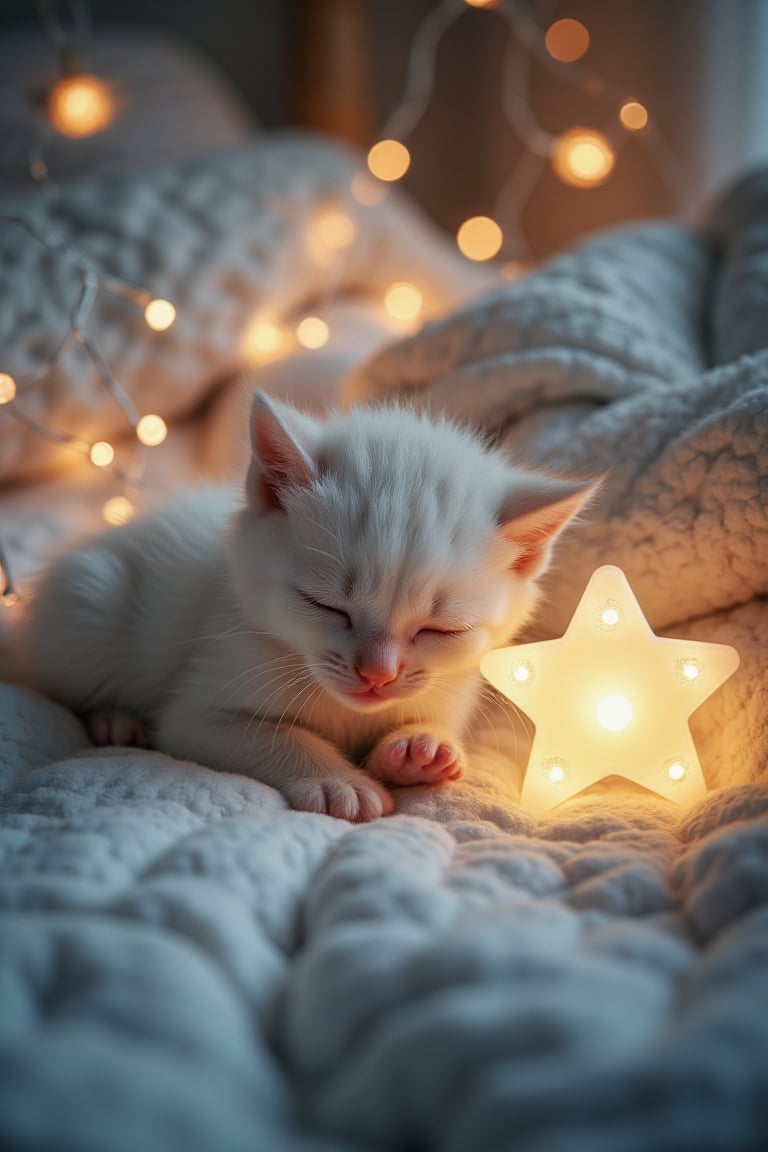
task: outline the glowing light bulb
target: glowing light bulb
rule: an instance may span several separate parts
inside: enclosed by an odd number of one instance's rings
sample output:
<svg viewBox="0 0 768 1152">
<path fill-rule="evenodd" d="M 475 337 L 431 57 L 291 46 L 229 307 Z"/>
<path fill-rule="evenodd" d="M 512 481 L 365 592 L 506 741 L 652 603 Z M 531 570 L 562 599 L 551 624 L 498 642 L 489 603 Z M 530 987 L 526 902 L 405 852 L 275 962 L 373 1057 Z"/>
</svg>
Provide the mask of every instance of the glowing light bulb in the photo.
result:
<svg viewBox="0 0 768 1152">
<path fill-rule="evenodd" d="M 330 208 L 322 211 L 315 218 L 312 225 L 317 240 L 328 248 L 339 250 L 349 247 L 357 236 L 357 222 L 347 213 L 337 208 Z"/>
<path fill-rule="evenodd" d="M 499 0 L 465 0 L 465 3 L 469 6 L 475 8 L 492 8 L 496 6 Z"/>
<path fill-rule="evenodd" d="M 14 378 L 9 374 L 4 372 L 0 372 L 0 405 L 4 405 L 13 401 L 17 392 L 17 387 Z"/>
<path fill-rule="evenodd" d="M 601 613 L 601 623 L 607 628 L 613 628 L 618 624 L 620 617 L 619 611 L 616 607 L 610 606 L 606 606 Z"/>
<path fill-rule="evenodd" d="M 54 85 L 48 96 L 48 114 L 53 127 L 61 134 L 74 138 L 86 137 L 104 130 L 113 121 L 115 106 L 110 89 L 106 83 L 97 77 L 86 74 L 63 77 Z"/>
<path fill-rule="evenodd" d="M 369 169 L 378 179 L 390 182 L 400 179 L 409 168 L 411 160 L 410 152 L 405 145 L 395 139 L 385 139 L 374 145 L 369 151 L 367 160 Z"/>
<path fill-rule="evenodd" d="M 698 680 L 702 673 L 703 668 L 700 661 L 692 659 L 682 659 L 678 664 L 681 677 L 685 683 L 692 683 Z"/>
<path fill-rule="evenodd" d="M 647 126 L 649 118 L 647 110 L 641 102 L 634 100 L 627 100 L 622 105 L 619 112 L 619 118 L 623 126 L 631 131 L 641 131 Z"/>
<path fill-rule="evenodd" d="M 100 441 L 93 444 L 90 449 L 89 454 L 90 459 L 93 464 L 99 467 L 105 467 L 112 463 L 115 454 L 112 445 L 104 441 Z"/>
<path fill-rule="evenodd" d="M 128 523 L 135 515 L 135 508 L 131 501 L 127 498 L 123 496 L 115 496 L 106 501 L 102 509 L 102 516 L 106 523 L 113 525 L 120 525 Z"/>
<path fill-rule="evenodd" d="M 351 184 L 351 191 L 355 200 L 362 205 L 371 207 L 380 204 L 388 194 L 388 187 L 379 180 L 373 179 L 367 171 L 359 171 L 353 178 Z"/>
<path fill-rule="evenodd" d="M 561 62 L 572 62 L 581 58 L 588 50 L 590 39 L 588 30 L 580 21 L 570 18 L 564 18 L 555 21 L 547 30 L 545 37 L 545 44 L 548 52 L 555 59 Z"/>
<path fill-rule="evenodd" d="M 677 760 L 673 760 L 667 763 L 666 768 L 667 774 L 670 780 L 677 781 L 683 780 L 686 776 L 688 771 L 687 766 L 684 762 Z"/>
<path fill-rule="evenodd" d="M 576 127 L 560 135 L 556 141 L 551 156 L 551 162 L 558 177 L 566 183 L 578 187 L 594 187 L 604 182 L 612 171 L 615 161 L 615 156 L 612 148 L 605 136 L 595 130 Z"/>
<path fill-rule="evenodd" d="M 547 780 L 552 784 L 562 783 L 565 778 L 565 770 L 562 764 L 556 762 L 545 766 L 545 775 Z"/>
<path fill-rule="evenodd" d="M 284 347 L 286 337 L 283 329 L 270 320 L 256 319 L 249 326 L 243 338 L 242 353 L 245 359 L 250 363 L 257 363 L 265 359 L 278 355 Z"/>
<path fill-rule="evenodd" d="M 596 706 L 595 714 L 599 724 L 604 728 L 611 731 L 620 731 L 626 728 L 632 720 L 633 710 L 631 703 L 627 698 L 619 694 L 609 694 L 601 699 Z"/>
<path fill-rule="evenodd" d="M 136 436 L 142 444 L 149 447 L 155 447 L 162 443 L 167 437 L 167 426 L 165 422 L 158 414 L 146 414 L 139 419 L 136 428 Z"/>
<path fill-rule="evenodd" d="M 161 298 L 157 298 L 150 301 L 146 306 L 144 311 L 145 321 L 150 328 L 159 332 L 167 330 L 173 323 L 176 317 L 176 309 L 170 301 Z"/>
<path fill-rule="evenodd" d="M 384 305 L 389 315 L 396 319 L 403 320 L 411 320 L 416 318 L 421 311 L 423 300 L 422 294 L 416 286 L 406 281 L 393 283 L 387 290 L 384 299 Z"/>
<path fill-rule="evenodd" d="M 524 664 L 519 664 L 513 668 L 512 673 L 514 680 L 521 684 L 529 681 L 531 674 L 530 668 Z"/>
<path fill-rule="evenodd" d="M 460 250 L 465 257 L 474 261 L 481 262 L 493 258 L 501 248 L 503 240 L 502 230 L 496 222 L 487 216 L 475 216 L 464 221 L 459 228 L 457 234 L 457 243 Z"/>
<path fill-rule="evenodd" d="M 296 338 L 303 347 L 313 350 L 323 347 L 328 341 L 330 333 L 328 324 L 319 317 L 310 316 L 303 319 L 296 328 Z"/>
</svg>

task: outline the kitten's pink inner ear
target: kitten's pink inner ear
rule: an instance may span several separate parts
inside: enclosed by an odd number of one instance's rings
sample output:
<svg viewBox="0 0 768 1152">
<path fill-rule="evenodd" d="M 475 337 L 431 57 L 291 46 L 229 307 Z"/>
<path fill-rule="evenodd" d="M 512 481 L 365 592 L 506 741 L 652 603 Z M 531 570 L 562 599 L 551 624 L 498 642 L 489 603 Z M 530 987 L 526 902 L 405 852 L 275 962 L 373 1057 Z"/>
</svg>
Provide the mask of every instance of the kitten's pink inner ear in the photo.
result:
<svg viewBox="0 0 768 1152">
<path fill-rule="evenodd" d="M 250 504 L 271 510 L 283 509 L 286 490 L 292 487 L 308 486 L 317 472 L 312 458 L 294 433 L 286 426 L 266 399 L 258 395 L 254 399 L 251 417 L 251 435 L 252 457 L 246 482 L 246 490 Z"/>
<path fill-rule="evenodd" d="M 543 479 L 530 487 L 513 494 L 502 509 L 499 519 L 503 535 L 518 548 L 518 553 L 512 564 L 512 569 L 521 576 L 532 578 L 541 572 L 548 561 L 552 545 L 557 536 L 582 509 L 594 493 L 598 485 L 588 485 Z"/>
</svg>

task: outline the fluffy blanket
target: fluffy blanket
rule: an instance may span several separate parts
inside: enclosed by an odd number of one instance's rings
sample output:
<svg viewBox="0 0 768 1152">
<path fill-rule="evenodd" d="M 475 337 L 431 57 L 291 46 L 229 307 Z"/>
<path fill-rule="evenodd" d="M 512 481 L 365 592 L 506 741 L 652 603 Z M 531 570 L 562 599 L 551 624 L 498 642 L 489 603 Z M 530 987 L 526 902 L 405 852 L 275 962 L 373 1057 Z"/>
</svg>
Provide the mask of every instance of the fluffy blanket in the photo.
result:
<svg viewBox="0 0 768 1152">
<path fill-rule="evenodd" d="M 456 787 L 399 790 L 395 816 L 364 827 L 289 810 L 267 786 L 150 752 L 91 749 L 75 717 L 26 691 L 6 686 L 0 709 L 0 1146 L 15 1152 L 171 1152 L 442 1150 L 446 1152 L 761 1152 L 768 1144 L 768 796 L 764 768 L 764 540 L 768 356 L 756 344 L 760 275 L 744 270 L 756 253 L 751 237 L 763 181 L 725 202 L 705 235 L 676 225 L 649 226 L 605 236 L 386 352 L 356 376 L 353 392 L 388 396 L 403 380 L 411 396 L 476 421 L 525 455 L 571 471 L 611 470 L 601 503 L 564 544 L 537 635 L 559 633 L 593 566 L 608 560 L 625 568 L 655 629 L 733 643 L 742 651 L 741 672 L 702 710 L 695 730 L 712 791 L 690 812 L 617 784 L 607 784 L 534 821 L 517 803 L 526 741 L 501 707 L 478 727 L 469 772 Z"/>
</svg>

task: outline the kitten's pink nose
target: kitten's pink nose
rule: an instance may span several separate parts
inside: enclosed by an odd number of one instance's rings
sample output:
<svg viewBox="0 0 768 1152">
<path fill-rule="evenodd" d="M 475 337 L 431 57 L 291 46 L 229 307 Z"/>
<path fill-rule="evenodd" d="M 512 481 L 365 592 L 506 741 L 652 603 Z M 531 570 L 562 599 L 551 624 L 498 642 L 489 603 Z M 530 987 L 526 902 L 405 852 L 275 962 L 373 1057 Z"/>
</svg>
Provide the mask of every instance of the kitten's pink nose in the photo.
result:
<svg viewBox="0 0 768 1152">
<path fill-rule="evenodd" d="M 395 681 L 399 675 L 401 666 L 391 664 L 385 665 L 362 662 L 358 662 L 355 667 L 358 675 L 372 687 L 377 688 L 382 687 Z"/>
</svg>

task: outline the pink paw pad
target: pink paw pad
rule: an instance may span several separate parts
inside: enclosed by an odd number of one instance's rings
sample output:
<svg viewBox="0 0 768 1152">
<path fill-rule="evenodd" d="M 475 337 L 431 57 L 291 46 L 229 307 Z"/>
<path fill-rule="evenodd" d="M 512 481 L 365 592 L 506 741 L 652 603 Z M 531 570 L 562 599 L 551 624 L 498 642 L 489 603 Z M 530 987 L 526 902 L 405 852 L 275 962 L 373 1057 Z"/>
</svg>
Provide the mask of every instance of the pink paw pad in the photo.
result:
<svg viewBox="0 0 768 1152">
<path fill-rule="evenodd" d="M 462 773 L 461 753 L 451 742 L 438 739 L 427 733 L 420 733 L 410 737 L 396 736 L 383 739 L 371 755 L 368 766 L 370 771 L 381 779 L 400 785 L 423 784 L 436 784 L 458 779 Z"/>
<path fill-rule="evenodd" d="M 138 718 L 127 713 L 116 711 L 92 713 L 88 718 L 87 725 L 91 737 L 95 744 L 101 746 L 128 746 L 144 748 L 150 748 L 149 737 L 143 724 Z"/>
</svg>

